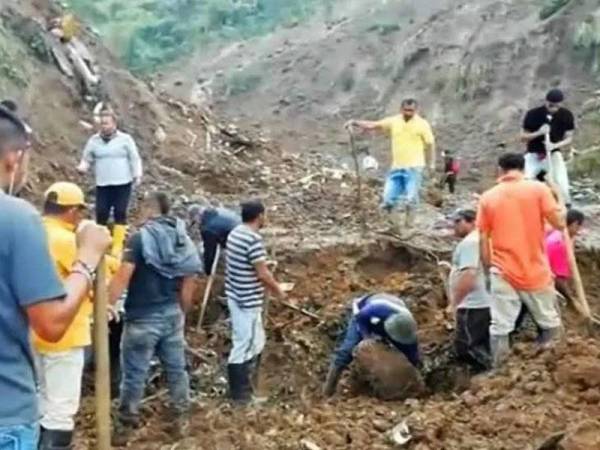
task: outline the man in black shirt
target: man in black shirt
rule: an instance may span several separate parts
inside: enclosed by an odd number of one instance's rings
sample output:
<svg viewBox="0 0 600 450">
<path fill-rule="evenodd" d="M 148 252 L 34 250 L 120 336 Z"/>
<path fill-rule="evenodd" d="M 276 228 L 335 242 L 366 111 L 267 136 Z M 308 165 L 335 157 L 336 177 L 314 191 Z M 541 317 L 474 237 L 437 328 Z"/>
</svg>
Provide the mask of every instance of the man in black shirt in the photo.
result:
<svg viewBox="0 0 600 450">
<path fill-rule="evenodd" d="M 181 435 L 185 430 L 187 423 L 186 413 L 189 407 L 189 383 L 185 358 L 184 315 L 192 307 L 196 278 L 201 270 L 201 262 L 196 248 L 186 231 L 185 224 L 182 220 L 170 215 L 170 202 L 166 194 L 158 192 L 147 198 L 142 206 L 143 215 L 148 218 L 139 231 L 133 234 L 126 247 L 121 266 L 111 281 L 109 289 L 111 303 L 115 302 L 127 288 L 122 344 L 122 382 L 117 425 L 113 445 L 125 445 L 132 429 L 138 425 L 140 416 L 140 407 L 152 358 L 155 354 L 162 364 L 166 374 L 171 403 L 172 432 Z"/>
<path fill-rule="evenodd" d="M 568 174 L 566 166 L 561 150 L 570 148 L 575 128 L 575 120 L 572 112 L 563 107 L 564 95 L 560 89 L 551 89 L 546 96 L 546 101 L 544 105 L 528 111 L 524 119 L 521 140 L 527 144 L 527 152 L 525 156 L 525 173 L 527 178 L 533 179 L 543 177 L 548 171 L 548 159 L 547 150 L 551 152 L 554 180 L 559 187 L 563 198 L 566 203 L 570 203 Z M 546 149 L 545 138 L 549 134 L 551 144 L 550 149 Z"/>
</svg>

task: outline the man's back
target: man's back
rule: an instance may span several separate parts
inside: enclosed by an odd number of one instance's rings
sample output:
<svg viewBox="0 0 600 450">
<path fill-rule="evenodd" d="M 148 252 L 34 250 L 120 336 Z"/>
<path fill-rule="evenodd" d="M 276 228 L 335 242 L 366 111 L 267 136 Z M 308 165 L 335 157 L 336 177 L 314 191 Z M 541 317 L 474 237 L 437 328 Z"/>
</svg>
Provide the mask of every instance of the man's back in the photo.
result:
<svg viewBox="0 0 600 450">
<path fill-rule="evenodd" d="M 29 339 L 29 326 L 24 309 L 41 301 L 63 297 L 65 293 L 49 256 L 46 237 L 40 216 L 30 205 L 23 201 L 9 197 L 0 191 L 0 279 L 0 368 L 0 399 L 0 426 L 8 426 L 34 423 L 38 417 L 32 356 Z"/>
<path fill-rule="evenodd" d="M 237 226 L 241 223 L 241 218 L 236 214 L 234 212 L 224 208 L 212 208 L 205 211 L 202 217 L 201 224 L 203 239 L 205 234 L 209 233 L 215 236 L 221 246 L 225 246 L 229 233 Z"/>
<path fill-rule="evenodd" d="M 499 270 L 516 289 L 527 290 L 537 290 L 548 286 L 551 282 L 551 275 L 546 258 L 544 246 L 544 229 L 545 219 L 558 208 L 549 188 L 540 182 L 523 179 L 522 174 L 508 174 L 500 179 L 500 183 L 482 195 L 478 217 L 478 227 L 481 232 L 489 234 L 492 242 L 492 266 Z"/>
</svg>

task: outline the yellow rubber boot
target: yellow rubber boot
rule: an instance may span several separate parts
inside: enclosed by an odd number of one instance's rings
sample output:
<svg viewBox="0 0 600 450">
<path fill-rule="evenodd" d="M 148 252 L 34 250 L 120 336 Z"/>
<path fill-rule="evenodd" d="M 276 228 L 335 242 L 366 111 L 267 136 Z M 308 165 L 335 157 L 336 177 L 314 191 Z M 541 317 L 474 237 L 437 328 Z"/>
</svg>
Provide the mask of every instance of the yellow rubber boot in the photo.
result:
<svg viewBox="0 0 600 450">
<path fill-rule="evenodd" d="M 113 256 L 120 259 L 122 255 L 127 232 L 127 225 L 117 225 L 117 224 L 113 226 L 113 241 L 111 253 Z"/>
</svg>

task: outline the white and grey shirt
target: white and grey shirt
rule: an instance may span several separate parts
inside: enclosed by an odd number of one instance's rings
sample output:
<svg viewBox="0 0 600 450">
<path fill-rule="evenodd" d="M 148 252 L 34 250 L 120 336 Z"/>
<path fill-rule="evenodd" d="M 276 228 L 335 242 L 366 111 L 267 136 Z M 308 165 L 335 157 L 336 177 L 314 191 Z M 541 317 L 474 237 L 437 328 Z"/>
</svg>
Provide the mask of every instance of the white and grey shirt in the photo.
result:
<svg viewBox="0 0 600 450">
<path fill-rule="evenodd" d="M 88 141 L 83 152 L 83 160 L 86 164 L 94 169 L 96 186 L 117 186 L 131 183 L 134 179 L 141 178 L 142 174 L 142 162 L 137 147 L 133 138 L 128 134 L 118 130 L 110 140 L 106 141 L 98 134 L 93 135 Z"/>
<path fill-rule="evenodd" d="M 264 288 L 262 282 L 258 279 L 255 264 L 266 260 L 266 252 L 262 237 L 256 232 L 245 224 L 241 224 L 232 230 L 227 239 L 226 252 L 226 291 L 228 298 L 234 300 L 243 309 L 261 308 L 264 300 Z"/>
<path fill-rule="evenodd" d="M 460 242 L 455 249 L 452 259 L 452 268 L 449 281 L 449 295 L 452 296 L 457 282 L 463 270 L 474 269 L 477 271 L 475 289 L 468 294 L 458 306 L 459 309 L 466 308 L 474 309 L 477 308 L 485 308 L 490 306 L 491 297 L 490 293 L 486 290 L 485 276 L 481 262 L 479 245 L 480 241 L 479 232 L 473 231 Z"/>
</svg>

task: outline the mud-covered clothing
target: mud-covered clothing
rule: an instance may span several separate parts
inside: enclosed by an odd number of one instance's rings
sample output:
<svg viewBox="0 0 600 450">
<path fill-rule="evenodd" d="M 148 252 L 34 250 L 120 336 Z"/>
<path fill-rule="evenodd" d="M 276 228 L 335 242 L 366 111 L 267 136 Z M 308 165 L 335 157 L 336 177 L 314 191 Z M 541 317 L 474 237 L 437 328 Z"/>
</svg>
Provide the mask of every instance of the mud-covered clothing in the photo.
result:
<svg viewBox="0 0 600 450">
<path fill-rule="evenodd" d="M 415 336 L 414 342 L 402 343 L 392 338 L 386 330 L 384 324 L 386 320 L 396 314 L 412 315 L 402 300 L 396 297 L 386 294 L 377 294 L 363 297 L 355 301 L 352 312 L 349 318 L 343 340 L 335 351 L 334 364 L 342 368 L 348 366 L 353 358 L 353 349 L 365 338 L 377 338 L 392 346 L 404 354 L 413 365 L 417 366 L 420 361 L 418 342 Z"/>
<path fill-rule="evenodd" d="M 482 308 L 466 308 L 458 309 L 456 315 L 456 324 L 455 347 L 458 358 L 472 365 L 479 370 L 483 370 L 490 367 L 491 362 L 490 351 L 490 333 L 489 333 L 491 317 L 489 307 Z"/>
<path fill-rule="evenodd" d="M 216 254 L 217 247 L 226 248 L 227 240 L 229 235 L 234 228 L 241 224 L 241 219 L 239 215 L 234 212 L 224 208 L 210 208 L 203 212 L 200 221 L 201 236 L 203 241 L 204 251 L 203 260 L 204 258 L 204 269 L 206 274 L 210 276 Z"/>
<path fill-rule="evenodd" d="M 564 141 L 567 132 L 575 130 L 575 119 L 573 114 L 567 108 L 560 108 L 556 113 L 552 114 L 547 110 L 546 105 L 529 110 L 526 114 L 523 123 L 523 128 L 526 132 L 533 133 L 539 130 L 544 124 L 550 124 L 550 139 L 552 143 L 556 143 Z M 527 152 L 546 155 L 545 136 L 540 136 L 527 142 Z"/>
</svg>

